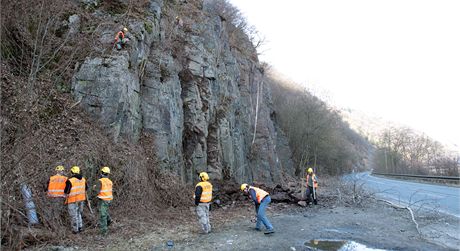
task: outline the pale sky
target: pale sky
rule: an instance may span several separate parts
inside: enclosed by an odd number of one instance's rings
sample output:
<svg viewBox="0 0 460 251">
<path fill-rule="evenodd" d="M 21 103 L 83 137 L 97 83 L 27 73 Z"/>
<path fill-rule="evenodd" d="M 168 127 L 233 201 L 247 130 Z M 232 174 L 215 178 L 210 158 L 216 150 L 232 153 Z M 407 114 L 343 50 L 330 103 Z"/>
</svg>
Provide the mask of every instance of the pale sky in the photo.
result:
<svg viewBox="0 0 460 251">
<path fill-rule="evenodd" d="M 326 91 L 330 96 L 332 102 L 342 107 L 357 109 L 369 114 L 407 125 L 445 143 L 456 144 L 460 148 L 460 57 L 460 0 L 277 0 L 229 0 L 240 9 L 247 19 L 267 39 L 260 59 L 271 64 L 279 71 L 297 82 Z"/>
</svg>

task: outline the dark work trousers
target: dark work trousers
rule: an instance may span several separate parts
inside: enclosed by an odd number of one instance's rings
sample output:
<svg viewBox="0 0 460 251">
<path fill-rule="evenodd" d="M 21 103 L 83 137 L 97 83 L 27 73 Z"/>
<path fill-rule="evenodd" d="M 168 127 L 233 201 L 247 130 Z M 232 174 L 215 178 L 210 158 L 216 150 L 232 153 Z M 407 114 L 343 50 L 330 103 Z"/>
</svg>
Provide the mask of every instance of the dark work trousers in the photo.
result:
<svg viewBox="0 0 460 251">
<path fill-rule="evenodd" d="M 306 198 L 308 203 L 311 203 L 313 201 L 313 202 L 316 206 L 317 204 L 317 189 L 315 189 L 315 196 L 313 193 L 313 187 L 309 186 L 308 185 L 306 192 Z M 313 198 L 313 200 L 311 199 Z"/>
</svg>

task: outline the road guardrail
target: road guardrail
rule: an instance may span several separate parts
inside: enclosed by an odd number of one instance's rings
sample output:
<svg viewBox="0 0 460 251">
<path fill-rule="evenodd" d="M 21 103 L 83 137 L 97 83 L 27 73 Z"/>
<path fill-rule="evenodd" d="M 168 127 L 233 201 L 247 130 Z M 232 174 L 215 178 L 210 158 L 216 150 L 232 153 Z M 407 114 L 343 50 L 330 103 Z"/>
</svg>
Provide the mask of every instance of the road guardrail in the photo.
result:
<svg viewBox="0 0 460 251">
<path fill-rule="evenodd" d="M 372 174 L 379 175 L 387 176 L 404 177 L 417 178 L 424 179 L 449 180 L 460 181 L 460 177 L 450 176 L 436 176 L 422 175 L 404 174 L 396 174 L 380 173 L 372 172 Z"/>
</svg>

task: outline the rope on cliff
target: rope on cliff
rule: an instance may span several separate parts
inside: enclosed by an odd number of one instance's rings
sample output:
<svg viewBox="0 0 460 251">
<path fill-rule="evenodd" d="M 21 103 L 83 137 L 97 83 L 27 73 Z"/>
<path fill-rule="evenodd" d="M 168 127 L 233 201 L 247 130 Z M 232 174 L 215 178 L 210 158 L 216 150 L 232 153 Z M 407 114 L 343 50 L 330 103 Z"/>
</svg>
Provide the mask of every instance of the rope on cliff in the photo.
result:
<svg viewBox="0 0 460 251">
<path fill-rule="evenodd" d="M 257 91 L 256 106 L 255 115 L 254 132 L 253 137 L 252 144 L 254 144 L 256 136 L 257 126 L 258 117 L 259 103 L 259 98 L 261 90 L 263 87 L 263 79 L 259 84 L 258 82 Z"/>
</svg>

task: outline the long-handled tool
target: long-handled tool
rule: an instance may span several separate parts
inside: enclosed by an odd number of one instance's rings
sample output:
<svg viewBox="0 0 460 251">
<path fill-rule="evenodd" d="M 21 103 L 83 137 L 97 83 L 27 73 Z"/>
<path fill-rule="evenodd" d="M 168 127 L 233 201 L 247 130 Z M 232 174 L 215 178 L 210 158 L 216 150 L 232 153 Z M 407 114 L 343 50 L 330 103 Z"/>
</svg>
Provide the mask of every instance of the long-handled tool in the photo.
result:
<svg viewBox="0 0 460 251">
<path fill-rule="evenodd" d="M 314 183 L 312 189 L 313 187 L 313 201 L 317 200 L 316 199 L 316 191 Z"/>
<path fill-rule="evenodd" d="M 88 199 L 88 195 L 86 191 L 86 203 L 89 210 L 91 214 L 94 214 L 91 206 L 90 200 Z"/>
<path fill-rule="evenodd" d="M 313 203 L 316 204 L 315 201 L 317 200 L 316 195 L 316 189 L 315 184 L 317 184 L 317 183 L 314 178 L 316 177 L 312 177 L 313 187 Z"/>
</svg>

